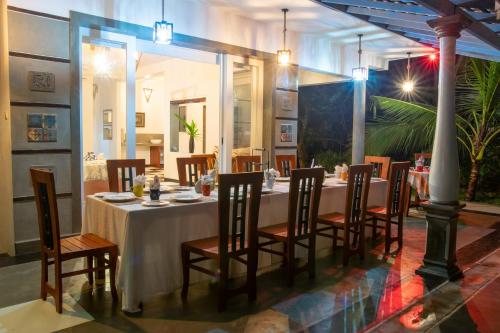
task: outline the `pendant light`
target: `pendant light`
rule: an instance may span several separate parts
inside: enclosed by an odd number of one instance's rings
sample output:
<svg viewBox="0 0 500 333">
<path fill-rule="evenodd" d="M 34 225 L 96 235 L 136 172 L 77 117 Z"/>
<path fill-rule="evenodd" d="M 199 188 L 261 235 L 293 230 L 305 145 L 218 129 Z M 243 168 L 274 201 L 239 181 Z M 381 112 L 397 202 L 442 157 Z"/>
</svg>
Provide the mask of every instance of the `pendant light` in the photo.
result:
<svg viewBox="0 0 500 333">
<path fill-rule="evenodd" d="M 153 39 L 154 43 L 159 44 L 171 44 L 171 43 L 173 39 L 173 23 L 170 23 L 164 20 L 164 0 L 162 0 L 162 20 L 160 21 L 156 21 L 153 28 Z"/>
<path fill-rule="evenodd" d="M 361 42 L 362 34 L 358 34 L 359 41 L 358 46 L 358 67 L 352 69 L 352 76 L 355 81 L 359 81 L 368 80 L 368 68 L 362 67 L 361 64 L 361 57 L 362 53 Z"/>
<path fill-rule="evenodd" d="M 283 32 L 283 49 L 277 51 L 278 63 L 282 65 L 288 65 L 290 61 L 291 57 L 291 51 L 288 49 L 286 49 L 286 30 L 287 32 L 286 23 L 286 15 L 289 10 L 287 8 L 283 8 L 285 9 L 282 9 L 284 19 Z"/>
<path fill-rule="evenodd" d="M 403 92 L 407 93 L 411 93 L 413 91 L 414 87 L 414 83 L 411 79 L 410 72 L 411 66 L 410 62 L 411 52 L 408 52 L 407 55 L 408 55 L 407 68 L 407 77 L 406 81 L 403 82 L 402 87 Z"/>
</svg>

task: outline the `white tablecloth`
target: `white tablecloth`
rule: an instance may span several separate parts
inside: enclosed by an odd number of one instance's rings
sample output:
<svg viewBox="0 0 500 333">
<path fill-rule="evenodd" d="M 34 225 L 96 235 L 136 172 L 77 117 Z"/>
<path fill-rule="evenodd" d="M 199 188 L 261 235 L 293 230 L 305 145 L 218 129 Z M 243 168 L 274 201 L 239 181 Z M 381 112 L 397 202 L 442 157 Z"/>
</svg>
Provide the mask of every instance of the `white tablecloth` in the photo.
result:
<svg viewBox="0 0 500 333">
<path fill-rule="evenodd" d="M 123 292 L 122 305 L 123 311 L 138 311 L 139 302 L 146 301 L 154 295 L 162 293 L 169 293 L 182 286 L 182 273 L 180 245 L 183 242 L 217 235 L 217 198 L 204 198 L 202 202 L 191 204 L 174 204 L 170 206 L 158 208 L 147 208 L 141 205 L 139 201 L 125 204 L 112 204 L 91 196 L 87 196 L 82 233 L 93 233 L 118 244 L 121 258 L 118 270 L 118 286 Z M 287 217 L 288 193 L 288 185 L 277 183 L 272 194 L 262 195 L 259 219 L 259 227 L 285 222 Z M 343 212 L 345 204 L 346 185 L 338 183 L 336 179 L 327 179 L 322 194 L 319 210 L 320 214 L 336 211 Z M 371 182 L 368 205 L 384 205 L 386 186 L 386 180 L 377 180 Z M 273 263 L 282 259 L 260 251 L 259 256 L 259 268 L 269 267 Z M 318 236 L 317 250 L 331 247 L 331 240 Z M 196 282 L 211 277 L 191 270 L 191 282 Z M 168 199 L 169 195 L 162 195 L 162 199 Z"/>
</svg>

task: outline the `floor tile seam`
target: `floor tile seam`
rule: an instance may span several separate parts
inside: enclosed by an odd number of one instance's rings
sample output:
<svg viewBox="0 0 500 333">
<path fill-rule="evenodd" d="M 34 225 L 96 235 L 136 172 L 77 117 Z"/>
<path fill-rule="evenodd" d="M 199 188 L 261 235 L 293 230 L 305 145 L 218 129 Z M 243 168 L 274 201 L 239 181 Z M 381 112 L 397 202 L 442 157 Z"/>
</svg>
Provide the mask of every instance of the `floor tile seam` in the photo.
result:
<svg viewBox="0 0 500 333">
<path fill-rule="evenodd" d="M 409 309 L 420 302 L 422 300 L 435 293 L 449 283 L 453 283 L 453 281 L 446 280 L 437 286 L 432 290 L 427 292 L 419 298 L 409 303 L 404 307 L 391 315 L 374 326 L 368 329 L 366 332 L 373 332 L 385 324 L 401 314 L 406 312 Z M 493 256 L 499 250 L 497 249 L 477 261 L 470 266 L 464 269 L 462 273 L 465 273 L 479 265 L 491 256 Z M 495 276 L 490 282 L 497 278 Z M 484 286 L 483 284 L 478 290 Z M 462 302 L 461 305 L 466 303 Z M 500 273 L 496 275 L 494 276 L 500 275 Z"/>
<path fill-rule="evenodd" d="M 496 279 L 500 277 L 500 273 L 498 273 L 493 277 L 488 281 L 488 282 L 484 284 L 475 291 L 465 299 L 454 307 L 451 311 L 430 327 L 425 330 L 425 332 L 429 332 L 430 331 L 449 318 L 455 313 L 463 306 L 467 304 L 470 300 L 483 290 L 493 283 Z"/>
</svg>

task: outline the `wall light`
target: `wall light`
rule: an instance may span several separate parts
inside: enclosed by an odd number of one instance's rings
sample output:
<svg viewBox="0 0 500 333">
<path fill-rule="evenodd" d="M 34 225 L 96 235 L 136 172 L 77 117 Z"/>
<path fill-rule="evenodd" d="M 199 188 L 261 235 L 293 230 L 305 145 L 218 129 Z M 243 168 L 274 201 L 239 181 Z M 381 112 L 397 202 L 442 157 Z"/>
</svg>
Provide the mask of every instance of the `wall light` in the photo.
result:
<svg viewBox="0 0 500 333">
<path fill-rule="evenodd" d="M 153 30 L 153 41 L 157 44 L 171 44 L 171 43 L 173 39 L 173 23 L 170 23 L 164 20 L 164 0 L 162 0 L 162 19 L 161 21 L 157 21 L 154 23 Z"/>
<path fill-rule="evenodd" d="M 362 53 L 361 42 L 362 34 L 358 34 L 359 41 L 358 46 L 358 67 L 352 69 L 352 76 L 354 80 L 359 81 L 368 80 L 368 77 L 369 73 L 368 68 L 362 67 L 361 64 L 361 57 Z"/>
<path fill-rule="evenodd" d="M 278 63 L 282 65 L 288 65 L 291 59 L 291 50 L 287 49 L 286 48 L 286 34 L 287 30 L 286 25 L 286 15 L 289 10 L 286 8 L 282 9 L 282 10 L 284 18 L 283 33 L 283 49 L 277 51 Z"/>
</svg>

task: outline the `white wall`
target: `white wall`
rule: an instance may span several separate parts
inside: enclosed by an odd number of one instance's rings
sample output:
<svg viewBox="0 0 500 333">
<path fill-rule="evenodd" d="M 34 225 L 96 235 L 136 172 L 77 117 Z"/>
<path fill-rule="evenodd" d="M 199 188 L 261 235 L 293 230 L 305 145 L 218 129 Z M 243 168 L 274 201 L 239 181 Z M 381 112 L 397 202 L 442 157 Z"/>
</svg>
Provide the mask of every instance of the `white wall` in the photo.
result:
<svg viewBox="0 0 500 333">
<path fill-rule="evenodd" d="M 274 53 L 282 44 L 282 32 L 280 27 L 242 17 L 231 12 L 202 1 L 194 0 L 165 0 L 165 16 L 168 21 L 174 22 L 174 28 L 176 32 L 267 52 Z M 161 8 L 161 1 L 148 1 L 149 5 L 145 5 L 145 1 L 129 0 L 112 1 L 92 0 L 8 0 L 9 5 L 67 17 L 70 10 L 96 15 L 146 26 L 151 26 L 154 21 L 159 19 Z M 309 68 L 338 74 L 351 75 L 351 67 L 343 66 L 343 59 L 357 59 L 357 52 L 350 47 L 346 49 L 340 45 L 336 45 L 332 42 L 332 38 L 323 37 L 315 34 L 306 34 L 289 31 L 287 37 L 289 48 L 293 50 L 292 55 L 292 62 Z M 366 66 L 380 67 L 380 64 L 386 65 L 383 57 L 366 58 Z"/>
</svg>

